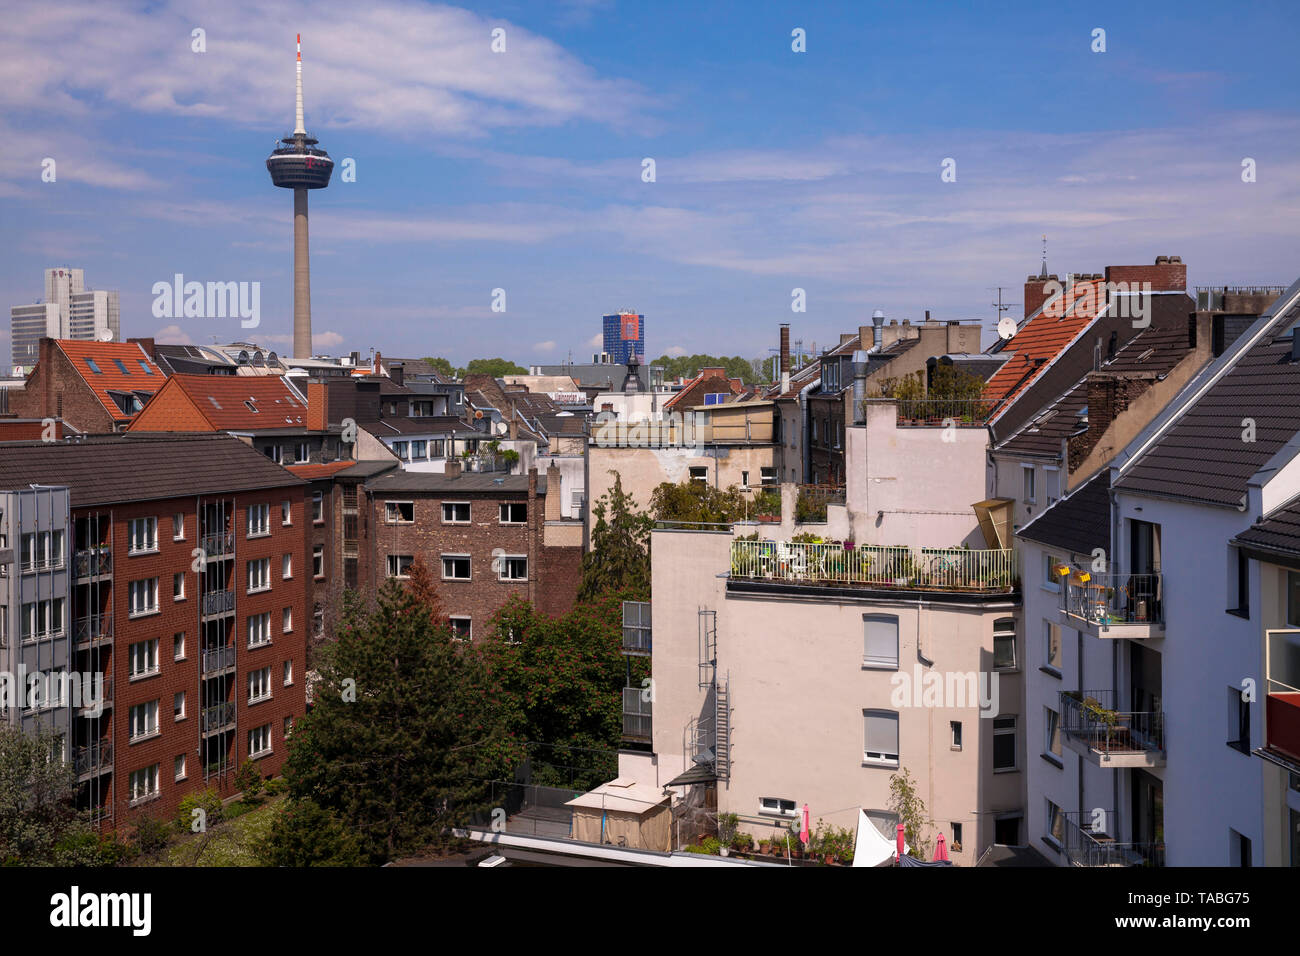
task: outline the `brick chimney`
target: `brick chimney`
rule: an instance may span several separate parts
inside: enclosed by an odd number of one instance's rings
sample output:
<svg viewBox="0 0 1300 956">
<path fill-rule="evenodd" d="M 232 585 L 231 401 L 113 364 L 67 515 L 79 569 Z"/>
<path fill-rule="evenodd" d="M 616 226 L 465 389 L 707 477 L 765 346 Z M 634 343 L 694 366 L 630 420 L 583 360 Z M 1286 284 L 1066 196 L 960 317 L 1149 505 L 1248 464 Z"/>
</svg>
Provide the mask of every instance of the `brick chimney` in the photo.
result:
<svg viewBox="0 0 1300 956">
<path fill-rule="evenodd" d="M 781 323 L 780 327 L 779 350 L 779 365 L 776 378 L 780 379 L 780 373 L 791 371 L 790 336 L 790 328 L 788 323 Z"/>
<path fill-rule="evenodd" d="M 157 359 L 156 343 L 154 337 L 133 337 L 126 340 L 129 343 L 135 343 L 139 344 L 145 353 L 156 363 Z"/>
<path fill-rule="evenodd" d="M 307 386 L 307 429 L 317 431 L 325 430 L 328 426 L 328 385 L 323 382 L 316 382 L 308 381 Z"/>
<path fill-rule="evenodd" d="M 1049 283 L 1056 283 L 1059 287 L 1060 281 L 1057 275 L 1040 275 L 1030 275 L 1025 282 L 1023 296 L 1024 318 L 1028 318 L 1041 308 L 1049 297 L 1047 287 Z"/>
<path fill-rule="evenodd" d="M 447 477 L 452 479 L 459 478 L 462 472 L 462 464 L 459 458 L 451 458 L 446 461 L 444 469 L 444 473 Z"/>
<path fill-rule="evenodd" d="M 545 500 L 545 521 L 558 521 L 562 519 L 561 508 L 561 498 L 562 482 L 560 469 L 553 460 L 547 467 L 546 476 L 547 482 Z"/>
<path fill-rule="evenodd" d="M 1135 283 L 1150 283 L 1152 291 L 1187 291 L 1187 269 L 1180 256 L 1158 256 L 1152 266 L 1127 265 L 1121 266 L 1107 266 L 1105 272 L 1105 281 L 1117 283 L 1124 282 L 1131 286 Z"/>
<path fill-rule="evenodd" d="M 390 366 L 389 372 L 391 380 L 396 386 L 404 386 L 404 366 L 401 362 Z"/>
</svg>

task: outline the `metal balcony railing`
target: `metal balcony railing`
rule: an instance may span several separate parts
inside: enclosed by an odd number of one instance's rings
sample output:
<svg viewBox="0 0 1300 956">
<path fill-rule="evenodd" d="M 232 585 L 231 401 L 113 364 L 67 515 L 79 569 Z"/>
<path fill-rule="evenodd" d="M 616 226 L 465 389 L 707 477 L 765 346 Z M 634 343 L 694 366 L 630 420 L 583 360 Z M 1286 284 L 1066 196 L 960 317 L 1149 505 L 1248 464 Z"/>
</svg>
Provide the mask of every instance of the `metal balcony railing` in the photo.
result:
<svg viewBox="0 0 1300 956">
<path fill-rule="evenodd" d="M 202 615 L 220 614 L 229 612 L 234 609 L 235 597 L 233 590 L 226 590 L 206 593 L 202 595 Z"/>
<path fill-rule="evenodd" d="M 929 426 L 982 427 L 993 410 L 994 403 L 978 399 L 914 399 L 870 398 L 863 401 L 865 406 L 893 403 L 897 405 L 896 422 L 898 426 Z"/>
<path fill-rule="evenodd" d="M 1106 756 L 1113 754 L 1131 754 L 1147 752 L 1164 752 L 1163 712 L 1126 712 L 1112 709 L 1113 692 L 1106 690 L 1064 691 L 1060 693 L 1061 732 L 1085 742 L 1092 749 Z"/>
<path fill-rule="evenodd" d="M 646 694 L 646 690 L 639 687 L 624 687 L 623 692 L 623 738 L 649 742 L 651 738 L 652 702 L 643 698 Z"/>
<path fill-rule="evenodd" d="M 223 703 L 204 708 L 202 712 L 202 732 L 207 733 L 219 731 L 233 725 L 235 721 L 235 703 Z"/>
<path fill-rule="evenodd" d="M 80 550 L 74 554 L 74 576 L 78 578 L 111 575 L 113 570 L 112 552 L 106 546 Z"/>
<path fill-rule="evenodd" d="M 842 584 L 918 590 L 955 590 L 985 592 L 1010 592 L 1018 586 L 1017 557 L 1015 550 L 917 549 L 906 547 L 855 546 L 850 543 L 807 543 L 753 540 L 737 540 L 732 543 L 732 578 L 765 579 L 812 584 Z"/>
<path fill-rule="evenodd" d="M 83 616 L 76 619 L 74 623 L 75 640 L 78 648 L 89 647 L 107 640 L 111 640 L 113 636 L 113 619 L 110 613 Z"/>
<path fill-rule="evenodd" d="M 235 646 L 225 646 L 204 651 L 202 655 L 202 670 L 205 675 L 217 673 L 235 667 Z"/>
<path fill-rule="evenodd" d="M 1145 574 L 1087 574 L 1087 581 L 1083 580 L 1083 575 L 1073 574 L 1066 578 L 1063 596 L 1067 613 L 1091 623 L 1101 625 L 1142 623 L 1163 624 L 1163 585 L 1161 572 Z"/>
<path fill-rule="evenodd" d="M 1094 825 L 1095 811 L 1062 812 L 1061 842 L 1070 865 L 1085 867 L 1164 867 L 1165 847 L 1163 843 L 1122 843 L 1116 841 L 1102 829 Z M 1112 810 L 1105 813 L 1105 820 L 1112 821 L 1116 819 Z"/>
<path fill-rule="evenodd" d="M 210 557 L 233 553 L 233 532 L 219 532 L 217 533 L 207 533 L 202 535 L 202 545 L 205 556 Z"/>
<path fill-rule="evenodd" d="M 101 743 L 77 748 L 74 755 L 74 762 L 77 775 L 81 776 L 112 768 L 113 763 L 113 748 L 111 743 Z"/>
</svg>

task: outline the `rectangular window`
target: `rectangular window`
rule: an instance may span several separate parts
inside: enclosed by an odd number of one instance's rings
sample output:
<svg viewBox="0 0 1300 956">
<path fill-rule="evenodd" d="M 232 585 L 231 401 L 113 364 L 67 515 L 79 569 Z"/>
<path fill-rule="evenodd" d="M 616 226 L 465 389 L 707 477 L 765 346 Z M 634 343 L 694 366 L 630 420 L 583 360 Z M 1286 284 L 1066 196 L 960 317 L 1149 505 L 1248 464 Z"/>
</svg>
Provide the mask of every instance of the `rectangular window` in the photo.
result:
<svg viewBox="0 0 1300 956">
<path fill-rule="evenodd" d="M 1050 708 L 1044 708 L 1045 714 L 1045 729 L 1044 752 L 1059 758 L 1062 756 L 1061 741 L 1059 723 L 1059 714 Z"/>
<path fill-rule="evenodd" d="M 951 823 L 952 837 L 952 844 L 951 849 L 955 851 L 960 851 L 962 842 L 962 823 L 958 822 Z"/>
<path fill-rule="evenodd" d="M 266 456 L 278 464 L 282 464 L 283 460 L 283 450 L 282 446 L 277 444 L 268 446 L 263 450 Z"/>
<path fill-rule="evenodd" d="M 270 619 L 270 612 L 264 613 L 248 617 L 248 645 L 250 649 L 271 644 Z"/>
<path fill-rule="evenodd" d="M 865 629 L 863 668 L 897 669 L 899 658 L 898 618 L 893 616 L 871 615 L 862 615 Z"/>
<path fill-rule="evenodd" d="M 775 485 L 777 481 L 777 476 L 775 467 L 761 467 L 760 471 L 761 475 L 761 482 L 762 486 L 766 486 Z"/>
<path fill-rule="evenodd" d="M 129 605 L 128 612 L 131 617 L 158 612 L 158 577 L 144 580 L 129 582 Z"/>
<path fill-rule="evenodd" d="M 449 620 L 454 637 L 459 640 L 466 641 L 472 640 L 472 622 L 470 618 L 466 617 L 450 617 Z"/>
<path fill-rule="evenodd" d="M 962 723 L 959 721 L 950 721 L 950 728 L 951 738 L 950 749 L 958 751 L 962 750 Z"/>
<path fill-rule="evenodd" d="M 1044 473 L 1045 483 L 1046 503 L 1049 507 L 1057 501 L 1059 497 L 1059 477 L 1060 473 L 1058 469 L 1053 467 L 1044 467 Z"/>
<path fill-rule="evenodd" d="M 469 523 L 471 519 L 470 502 L 443 502 L 441 506 L 442 514 L 442 523 L 447 524 L 462 524 Z"/>
<path fill-rule="evenodd" d="M 1287 575 L 1287 622 L 1290 627 L 1300 627 L 1300 573 L 1289 571 Z"/>
<path fill-rule="evenodd" d="M 993 768 L 995 772 L 1004 771 L 1013 771 L 1017 769 L 1016 725 L 1018 719 L 1014 716 L 993 717 Z"/>
<path fill-rule="evenodd" d="M 183 572 L 179 572 L 173 575 L 173 593 L 174 601 L 181 601 L 185 599 L 185 576 Z"/>
<path fill-rule="evenodd" d="M 781 798 L 761 797 L 759 801 L 759 814 L 763 815 L 793 817 L 798 813 L 796 802 L 793 800 Z"/>
<path fill-rule="evenodd" d="M 293 660 L 287 660 L 283 662 L 283 685 L 287 687 L 293 684 Z"/>
<path fill-rule="evenodd" d="M 1002 670 L 1016 669 L 1017 664 L 1015 622 L 1013 618 L 1003 618 L 994 622 L 993 649 L 993 664 L 995 669 Z"/>
<path fill-rule="evenodd" d="M 150 767 L 130 772 L 129 780 L 129 797 L 132 802 L 144 801 L 159 794 L 159 774 L 160 764 L 155 764 Z"/>
<path fill-rule="evenodd" d="M 409 575 L 409 568 L 413 561 L 413 556 L 409 555 L 403 555 L 391 554 L 387 556 L 387 577 L 407 578 Z"/>
<path fill-rule="evenodd" d="M 248 593 L 253 593 L 270 589 L 269 566 L 269 557 L 247 562 L 248 582 Z"/>
<path fill-rule="evenodd" d="M 185 539 L 184 522 L 184 513 L 175 513 L 173 516 L 173 541 L 181 541 Z"/>
<path fill-rule="evenodd" d="M 1034 466 L 1022 465 L 1023 485 L 1023 501 L 1030 504 L 1035 503 L 1035 471 Z"/>
<path fill-rule="evenodd" d="M 385 503 L 386 519 L 388 523 L 413 523 L 414 519 L 413 510 L 413 502 L 405 502 L 389 501 Z"/>
<path fill-rule="evenodd" d="M 397 441 L 392 444 L 392 450 L 395 456 L 403 460 L 409 460 L 409 443 L 406 441 Z"/>
<path fill-rule="evenodd" d="M 470 567 L 470 557 L 466 555 L 443 555 L 441 559 L 442 567 L 442 578 L 446 580 L 469 580 L 471 576 Z"/>
<path fill-rule="evenodd" d="M 129 677 L 134 678 L 159 672 L 158 651 L 159 639 L 152 639 L 133 643 L 129 647 L 128 655 L 129 661 Z"/>
<path fill-rule="evenodd" d="M 1049 841 L 1063 847 L 1064 815 L 1059 807 L 1051 801 L 1046 800 L 1046 818 L 1047 828 L 1046 835 Z"/>
<path fill-rule="evenodd" d="M 523 502 L 509 502 L 499 504 L 499 524 L 522 524 L 527 522 L 527 504 Z"/>
<path fill-rule="evenodd" d="M 896 712 L 863 710 L 865 735 L 864 754 L 864 762 L 896 765 L 899 761 L 899 716 Z"/>
<path fill-rule="evenodd" d="M 413 440 L 411 444 L 411 460 L 425 460 L 427 456 L 426 453 L 426 440 Z"/>
<path fill-rule="evenodd" d="M 708 470 L 707 466 L 691 466 L 689 469 L 689 480 L 694 483 L 706 484 L 708 479 Z"/>
<path fill-rule="evenodd" d="M 177 756 L 174 761 L 174 781 L 179 782 L 185 780 L 187 776 L 186 765 L 186 755 L 182 754 Z"/>
<path fill-rule="evenodd" d="M 435 439 L 429 441 L 429 459 L 440 459 L 445 457 L 445 440 L 441 439 Z"/>
<path fill-rule="evenodd" d="M 314 491 L 312 497 L 312 517 L 313 523 L 318 524 L 323 523 L 324 519 L 323 512 L 323 491 Z"/>
<path fill-rule="evenodd" d="M 247 520 L 247 537 L 255 537 L 269 534 L 269 504 L 249 505 Z"/>
<path fill-rule="evenodd" d="M 1064 564 L 1063 560 L 1053 554 L 1043 554 L 1043 585 L 1050 590 L 1059 591 L 1061 584 L 1061 578 L 1056 569 Z"/>
<path fill-rule="evenodd" d="M 133 706 L 129 710 L 129 735 L 132 740 L 137 740 L 152 735 L 158 731 L 158 714 L 159 700 L 149 702 Z"/>
<path fill-rule="evenodd" d="M 174 721 L 179 721 L 185 719 L 185 713 L 186 695 L 184 691 L 174 693 L 173 708 Z"/>
<path fill-rule="evenodd" d="M 287 607 L 282 610 L 282 633 L 291 633 L 293 629 L 292 614 L 292 607 Z"/>
<path fill-rule="evenodd" d="M 313 548 L 313 574 L 314 578 L 323 578 L 325 573 L 324 568 L 324 562 L 323 545 L 315 545 Z"/>
<path fill-rule="evenodd" d="M 292 578 L 292 554 L 287 553 L 282 556 L 282 579 L 287 580 Z"/>
<path fill-rule="evenodd" d="M 1050 621 L 1044 620 L 1045 666 L 1059 674 L 1061 669 L 1061 642 L 1059 625 Z"/>
<path fill-rule="evenodd" d="M 253 758 L 267 755 L 272 752 L 271 733 L 271 725 L 268 723 L 249 732 L 248 741 L 248 757 Z"/>
<path fill-rule="evenodd" d="M 1240 686 L 1229 685 L 1227 689 L 1228 693 L 1228 723 L 1229 737 L 1227 745 L 1245 754 L 1250 754 L 1250 703 L 1243 699 L 1243 692 Z"/>
<path fill-rule="evenodd" d="M 173 635 L 173 657 L 174 661 L 180 661 L 185 659 L 185 632 L 180 632 Z"/>
<path fill-rule="evenodd" d="M 301 442 L 296 444 L 295 455 L 297 463 L 306 463 L 310 461 L 310 445 L 306 442 Z"/>
<path fill-rule="evenodd" d="M 157 521 L 156 517 L 133 519 L 128 522 L 128 554 L 134 554 L 150 553 L 157 550 Z"/>
<path fill-rule="evenodd" d="M 527 556 L 517 556 L 507 555 L 499 558 L 499 581 L 524 581 L 528 580 L 527 561 Z"/>
<path fill-rule="evenodd" d="M 250 704 L 268 699 L 272 696 L 271 685 L 271 668 L 269 666 L 248 673 L 248 700 Z"/>
<path fill-rule="evenodd" d="M 290 500 L 284 500 L 281 505 L 282 517 L 282 526 L 290 526 L 292 523 L 292 506 Z"/>
</svg>

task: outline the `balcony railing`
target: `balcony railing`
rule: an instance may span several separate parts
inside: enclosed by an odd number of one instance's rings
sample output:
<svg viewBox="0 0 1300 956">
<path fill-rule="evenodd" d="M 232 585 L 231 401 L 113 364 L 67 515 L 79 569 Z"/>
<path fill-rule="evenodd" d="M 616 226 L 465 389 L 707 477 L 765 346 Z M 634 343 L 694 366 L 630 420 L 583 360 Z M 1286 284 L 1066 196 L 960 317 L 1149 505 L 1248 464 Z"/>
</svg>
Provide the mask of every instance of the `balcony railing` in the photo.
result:
<svg viewBox="0 0 1300 956">
<path fill-rule="evenodd" d="M 816 584 L 838 584 L 918 590 L 951 590 L 985 592 L 1010 592 L 1019 585 L 1015 550 L 915 549 L 907 547 L 855 546 L 850 543 L 810 543 L 737 540 L 732 543 L 731 577 L 739 579 L 771 580 Z"/>
<path fill-rule="evenodd" d="M 233 532 L 217 532 L 202 535 L 202 545 L 205 556 L 210 557 L 233 553 Z"/>
<path fill-rule="evenodd" d="M 1161 573 L 1157 572 L 1148 574 L 1073 574 L 1066 578 L 1064 592 L 1066 613 L 1095 625 L 1163 624 L 1162 605 L 1163 593 Z"/>
<path fill-rule="evenodd" d="M 235 597 L 233 590 L 225 590 L 206 593 L 202 595 L 202 615 L 210 615 L 228 613 L 234 609 Z"/>
<path fill-rule="evenodd" d="M 235 721 L 235 703 L 223 703 L 204 708 L 202 712 L 202 733 L 210 733 L 219 731 L 233 725 Z"/>
<path fill-rule="evenodd" d="M 1271 629 L 1266 632 L 1266 675 L 1267 691 L 1265 718 L 1265 749 L 1283 758 L 1288 765 L 1300 765 L 1300 629 L 1287 628 L 1283 629 Z"/>
<path fill-rule="evenodd" d="M 643 699 L 648 694 L 645 689 L 638 687 L 624 687 L 623 692 L 623 738 L 647 742 L 651 740 L 652 701 Z"/>
<path fill-rule="evenodd" d="M 81 747 L 76 749 L 74 757 L 75 768 L 78 776 L 87 775 L 109 769 L 113 766 L 113 750 L 111 742 Z"/>
<path fill-rule="evenodd" d="M 1107 690 L 1063 691 L 1060 695 L 1062 732 L 1080 741 L 1104 758 L 1120 754 L 1164 753 L 1163 712 L 1124 712 L 1111 709 L 1113 694 Z"/>
<path fill-rule="evenodd" d="M 233 645 L 205 650 L 202 655 L 202 670 L 205 675 L 217 673 L 235 667 L 235 649 Z"/>
<path fill-rule="evenodd" d="M 1135 866 L 1164 867 L 1165 848 L 1163 843 L 1118 843 L 1101 828 L 1093 825 L 1095 811 L 1062 812 L 1062 846 L 1071 865 L 1085 867 L 1131 867 Z M 1114 812 L 1106 812 L 1106 820 L 1115 820 Z"/>
<path fill-rule="evenodd" d="M 74 556 L 74 576 L 78 578 L 97 576 L 107 576 L 112 574 L 113 568 L 112 552 L 105 546 L 97 548 L 87 549 L 77 551 Z"/>
<path fill-rule="evenodd" d="M 911 399 L 869 398 L 863 404 L 867 406 L 893 403 L 897 405 L 896 424 L 900 426 L 963 427 L 983 427 L 994 407 L 994 403 L 978 399 L 967 400 L 951 399 Z"/>
<path fill-rule="evenodd" d="M 104 614 L 83 616 L 76 619 L 74 624 L 75 632 L 75 638 L 78 648 L 89 647 L 107 640 L 111 640 L 113 636 L 113 619 L 111 614 Z"/>
</svg>

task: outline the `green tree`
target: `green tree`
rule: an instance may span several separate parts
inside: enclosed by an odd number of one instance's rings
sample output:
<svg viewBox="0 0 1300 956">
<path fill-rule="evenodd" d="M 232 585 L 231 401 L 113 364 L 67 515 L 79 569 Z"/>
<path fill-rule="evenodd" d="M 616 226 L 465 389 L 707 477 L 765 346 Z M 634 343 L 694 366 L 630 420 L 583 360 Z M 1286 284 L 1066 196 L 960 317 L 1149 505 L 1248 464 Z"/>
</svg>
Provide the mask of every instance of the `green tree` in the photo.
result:
<svg viewBox="0 0 1300 956">
<path fill-rule="evenodd" d="M 665 369 L 665 379 L 672 380 L 678 377 L 689 378 L 699 374 L 700 369 L 707 367 L 722 367 L 728 378 L 739 378 L 746 384 L 756 384 L 759 380 L 752 360 L 738 356 L 720 357 L 704 354 L 698 354 L 689 356 L 672 357 L 664 355 L 650 363 Z"/>
<path fill-rule="evenodd" d="M 681 483 L 663 482 L 652 491 L 650 509 L 656 520 L 707 523 L 726 523 L 738 520 L 744 520 L 754 513 L 753 502 L 735 485 L 725 489 L 715 488 L 707 483 L 689 480 Z"/>
<path fill-rule="evenodd" d="M 462 826 L 489 808 L 490 781 L 509 775 L 520 750 L 509 742 L 501 706 L 496 702 L 479 654 L 456 639 L 447 627 L 433 625 L 426 607 L 392 578 L 379 591 L 374 611 L 352 611 L 344 620 L 330 654 L 323 660 L 312 711 L 298 722 L 291 737 L 286 775 L 293 798 L 310 798 L 355 832 L 366 858 L 376 862 L 450 841 L 449 827 Z"/>
<path fill-rule="evenodd" d="M 462 379 L 465 373 L 465 369 L 454 367 L 445 357 L 426 357 L 425 361 L 437 371 L 442 376 L 449 379 Z"/>
<path fill-rule="evenodd" d="M 340 866 L 359 866 L 366 862 L 357 839 L 336 816 L 310 799 L 289 800 L 278 812 L 266 836 L 254 846 L 254 852 L 261 865 L 276 867 Z"/>
<path fill-rule="evenodd" d="M 647 600 L 650 592 L 650 532 L 653 527 L 653 519 L 639 510 L 633 497 L 622 490 L 621 477 L 617 471 L 610 471 L 614 476 L 614 486 L 593 505 L 592 513 L 596 520 L 592 528 L 590 549 L 582 561 L 578 601 L 589 601 L 604 593 L 628 593 L 631 600 Z"/>
<path fill-rule="evenodd" d="M 500 377 L 506 375 L 527 374 L 529 370 L 503 358 L 497 357 L 495 358 L 486 358 L 472 359 L 465 370 L 466 374 L 485 374 L 494 377 Z"/>
<path fill-rule="evenodd" d="M 902 772 L 891 775 L 890 784 L 890 809 L 899 816 L 899 820 L 904 826 L 904 836 L 909 848 L 909 855 L 922 860 L 928 859 L 930 855 L 930 842 L 926 832 L 930 824 L 929 814 L 907 769 L 903 768 Z"/>
<path fill-rule="evenodd" d="M 43 728 L 29 735 L 5 723 L 0 725 L 0 865 L 53 865 L 60 862 L 60 847 L 71 848 L 80 834 L 88 832 L 89 828 L 75 810 L 75 773 L 72 765 L 50 757 L 56 745 L 54 735 Z"/>
</svg>

